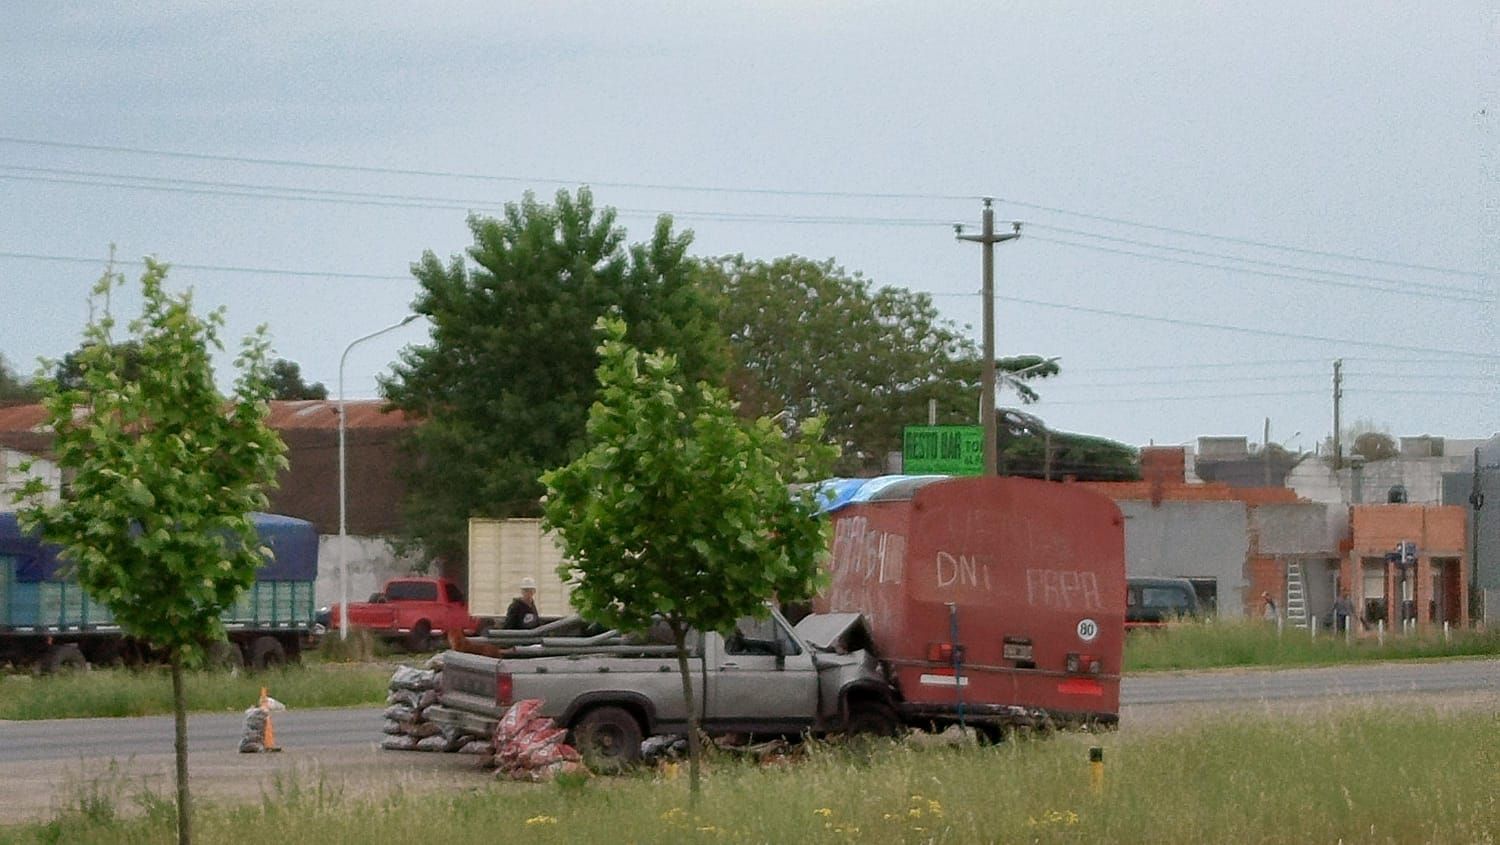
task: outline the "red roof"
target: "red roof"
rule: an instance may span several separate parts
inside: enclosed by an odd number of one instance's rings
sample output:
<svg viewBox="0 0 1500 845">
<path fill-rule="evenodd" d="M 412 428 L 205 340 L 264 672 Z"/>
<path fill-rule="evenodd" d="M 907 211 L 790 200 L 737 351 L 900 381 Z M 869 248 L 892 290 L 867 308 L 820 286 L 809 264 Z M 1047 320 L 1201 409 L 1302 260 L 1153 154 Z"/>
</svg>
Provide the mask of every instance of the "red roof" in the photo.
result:
<svg viewBox="0 0 1500 845">
<path fill-rule="evenodd" d="M 296 401 L 272 401 L 269 422 L 272 428 L 280 431 L 298 429 L 337 429 L 337 400 L 300 400 Z M 350 400 L 345 403 L 347 416 L 346 428 L 353 429 L 407 428 L 415 423 L 400 410 L 384 411 L 384 400 Z M 39 404 L 0 407 L 0 434 L 36 432 L 46 419 L 45 408 Z"/>
</svg>

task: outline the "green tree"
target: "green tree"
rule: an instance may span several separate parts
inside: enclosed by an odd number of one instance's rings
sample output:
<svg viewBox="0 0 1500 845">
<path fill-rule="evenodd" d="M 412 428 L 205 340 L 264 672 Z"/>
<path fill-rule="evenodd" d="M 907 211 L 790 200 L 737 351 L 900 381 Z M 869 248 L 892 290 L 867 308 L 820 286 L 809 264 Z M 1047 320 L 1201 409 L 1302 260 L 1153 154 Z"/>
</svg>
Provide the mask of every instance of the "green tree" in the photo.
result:
<svg viewBox="0 0 1500 845">
<path fill-rule="evenodd" d="M 321 382 L 307 383 L 303 380 L 300 365 L 292 361 L 278 358 L 270 363 L 270 379 L 273 400 L 323 400 L 328 398 L 328 390 Z"/>
<path fill-rule="evenodd" d="M 13 404 L 24 404 L 34 402 L 41 398 L 41 391 L 29 380 L 14 372 L 4 358 L 0 355 L 0 405 Z"/>
<path fill-rule="evenodd" d="M 421 286 L 413 307 L 432 324 L 430 344 L 408 348 L 382 388 L 389 402 L 423 420 L 410 439 L 413 454 L 406 505 L 406 530 L 428 556 L 460 560 L 465 553 L 468 517 L 535 515 L 542 490 L 538 479 L 542 471 L 565 464 L 581 452 L 588 410 L 596 395 L 594 323 L 603 314 L 616 313 L 628 322 L 632 344 L 672 351 L 690 377 L 722 380 L 728 357 L 715 321 L 713 304 L 697 286 L 687 251 L 691 235 L 673 233 L 671 218 L 661 217 L 647 242 L 627 246 L 613 209 L 596 210 L 591 193 L 583 188 L 574 195 L 560 191 L 551 206 L 529 196 L 506 206 L 503 218 L 470 217 L 474 246 L 445 264 L 429 251 L 412 269 Z"/>
<path fill-rule="evenodd" d="M 21 511 L 22 524 L 60 546 L 80 585 L 92 597 L 108 606 L 124 631 L 164 652 L 170 665 L 173 691 L 179 842 L 192 839 L 183 670 L 201 658 L 203 645 L 224 639 L 220 615 L 250 585 L 265 559 L 249 514 L 266 506 L 266 493 L 285 464 L 283 442 L 266 424 L 270 391 L 264 330 L 245 340 L 236 362 L 240 374 L 229 402 L 216 388 L 209 351 L 221 348 L 222 309 L 202 318 L 193 313 L 190 295 L 173 296 L 162 288 L 167 266 L 148 259 L 142 279 L 143 313 L 128 325 L 133 338 L 123 345 L 110 342 L 115 319 L 106 311 L 86 328 L 84 346 L 75 355 L 82 383 L 71 387 L 50 380 L 43 384 L 49 424 L 55 432 L 55 461 L 71 479 L 56 506 L 32 505 Z M 97 297 L 124 283 L 123 276 L 106 274 L 94 291 Z M 19 494 L 18 502 L 42 492 L 42 481 L 33 479 Z"/>
<path fill-rule="evenodd" d="M 973 424 L 977 419 L 982 359 L 974 343 L 955 325 L 940 318 L 929 294 L 892 287 L 876 287 L 858 273 L 851 275 L 831 260 L 819 262 L 792 255 L 765 262 L 735 255 L 702 263 L 703 284 L 720 300 L 721 327 L 730 344 L 736 365 L 729 380 L 744 414 L 754 416 L 784 413 L 796 421 L 816 415 L 826 416 L 829 434 L 841 447 L 843 456 L 836 470 L 845 475 L 880 470 L 889 451 L 899 451 L 904 426 L 928 422 L 929 400 L 936 400 L 939 424 Z M 1056 361 L 1030 355 L 997 359 L 998 369 L 1019 374 L 1007 381 L 1018 391 L 1024 404 L 1037 400 L 1037 393 L 1022 381 L 1056 375 Z"/>
<path fill-rule="evenodd" d="M 87 382 L 87 367 L 98 358 L 92 347 L 101 342 L 109 342 L 86 337 L 78 349 L 68 353 L 54 367 L 54 378 L 62 390 L 81 390 Z M 137 341 L 125 340 L 114 344 L 114 353 L 119 362 L 123 376 L 130 381 L 136 381 L 140 379 L 142 351 Z"/>
<path fill-rule="evenodd" d="M 587 423 L 588 450 L 568 465 L 546 474 L 545 522 L 558 531 L 568 561 L 558 574 L 578 580 L 572 598 L 581 615 L 628 632 L 645 632 L 660 618 L 672 632 L 689 719 L 691 791 L 696 799 L 699 782 L 699 730 L 688 666 L 689 630 L 728 632 L 741 617 L 765 615 L 769 599 L 798 600 L 810 597 L 820 585 L 825 523 L 818 518 L 810 487 L 793 496 L 788 485 L 822 478 L 837 452 L 819 441 L 821 421 L 807 420 L 798 437 L 788 438 L 769 420 L 747 421 L 738 418 L 725 390 L 701 382 L 689 390 L 673 356 L 642 353 L 626 343 L 624 323 L 600 321 L 607 338 L 599 348 L 598 380 L 602 390 Z"/>
</svg>

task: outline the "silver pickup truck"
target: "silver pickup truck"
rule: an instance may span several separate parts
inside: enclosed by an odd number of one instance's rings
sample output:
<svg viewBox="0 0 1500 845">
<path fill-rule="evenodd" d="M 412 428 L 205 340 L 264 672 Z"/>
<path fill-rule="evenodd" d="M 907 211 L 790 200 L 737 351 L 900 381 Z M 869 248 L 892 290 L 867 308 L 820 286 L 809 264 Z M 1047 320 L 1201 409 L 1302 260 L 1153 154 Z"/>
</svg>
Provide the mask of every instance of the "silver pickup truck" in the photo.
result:
<svg viewBox="0 0 1500 845">
<path fill-rule="evenodd" d="M 502 713 L 516 700 L 541 699 L 541 714 L 570 729 L 570 739 L 593 767 L 610 771 L 638 761 L 644 736 L 686 733 L 688 722 L 674 647 L 648 638 L 623 638 L 611 630 L 589 637 L 534 637 L 524 645 L 509 646 L 499 658 L 458 651 L 445 652 L 439 703 L 425 711 L 428 719 L 488 736 Z M 858 614 L 813 614 L 793 627 L 775 611 L 766 619 L 742 619 L 732 635 L 690 634 L 690 678 L 702 728 L 710 734 L 743 733 L 785 735 L 837 732 L 893 734 L 900 726 L 890 687 L 874 657 L 860 647 L 864 622 Z"/>
</svg>

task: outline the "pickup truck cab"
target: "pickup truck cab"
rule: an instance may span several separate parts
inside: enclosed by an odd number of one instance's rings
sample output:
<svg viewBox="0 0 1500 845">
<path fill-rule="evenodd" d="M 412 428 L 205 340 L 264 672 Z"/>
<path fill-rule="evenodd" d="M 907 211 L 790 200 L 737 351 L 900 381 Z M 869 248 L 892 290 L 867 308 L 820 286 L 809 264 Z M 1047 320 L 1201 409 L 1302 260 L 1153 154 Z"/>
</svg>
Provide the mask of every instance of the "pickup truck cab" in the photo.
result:
<svg viewBox="0 0 1500 845">
<path fill-rule="evenodd" d="M 540 714 L 569 729 L 570 739 L 594 767 L 611 771 L 637 761 L 644 736 L 687 733 L 688 719 L 674 647 L 661 638 L 622 638 L 613 631 L 589 637 L 549 637 L 539 628 L 535 643 L 507 648 L 499 658 L 457 651 L 445 652 L 439 703 L 426 711 L 427 718 L 487 736 L 509 705 L 524 699 L 542 699 Z M 743 618 L 728 637 L 712 632 L 690 634 L 691 683 L 701 727 L 710 734 L 745 733 L 787 735 L 843 730 L 893 734 L 899 727 L 889 686 L 873 657 L 861 650 L 844 651 L 837 646 L 842 635 L 861 621 L 852 614 L 841 625 L 803 621 L 821 642 L 808 641 L 774 611 L 766 619 Z"/>
<path fill-rule="evenodd" d="M 1185 579 L 1177 578 L 1139 576 L 1127 578 L 1126 620 L 1125 625 L 1127 630 L 1150 627 L 1160 627 L 1171 621 L 1200 616 L 1200 608 L 1192 582 Z"/>
<path fill-rule="evenodd" d="M 467 634 L 479 633 L 483 624 L 470 616 L 464 594 L 457 584 L 445 578 L 421 577 L 403 577 L 389 580 L 368 602 L 350 603 L 347 616 L 350 625 L 369 629 L 379 638 L 400 642 L 413 651 L 426 650 L 450 629 L 457 629 Z M 339 604 L 329 608 L 326 626 L 335 629 L 343 625 L 344 615 Z"/>
</svg>

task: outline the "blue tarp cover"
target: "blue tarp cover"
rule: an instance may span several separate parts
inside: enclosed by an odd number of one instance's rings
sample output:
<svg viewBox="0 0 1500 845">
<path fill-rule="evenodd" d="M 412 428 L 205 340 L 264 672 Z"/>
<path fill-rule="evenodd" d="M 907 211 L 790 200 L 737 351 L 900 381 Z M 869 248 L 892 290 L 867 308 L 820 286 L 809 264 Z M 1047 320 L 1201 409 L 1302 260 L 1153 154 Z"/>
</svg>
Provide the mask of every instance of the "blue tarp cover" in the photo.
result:
<svg viewBox="0 0 1500 845">
<path fill-rule="evenodd" d="M 871 478 L 832 478 L 817 483 L 821 513 L 829 513 L 853 503 L 910 499 L 916 489 L 937 481 L 945 480 L 949 476 L 937 475 L 888 475 Z"/>
<path fill-rule="evenodd" d="M 311 522 L 275 514 L 255 513 L 251 517 L 263 544 L 272 549 L 273 559 L 257 571 L 257 581 L 312 581 L 316 579 L 317 569 L 318 536 Z M 65 564 L 58 559 L 59 548 L 40 542 L 38 537 L 21 531 L 15 513 L 0 513 L 0 555 L 17 558 L 15 577 L 18 582 L 58 581 L 68 579 L 58 573 Z"/>
</svg>

